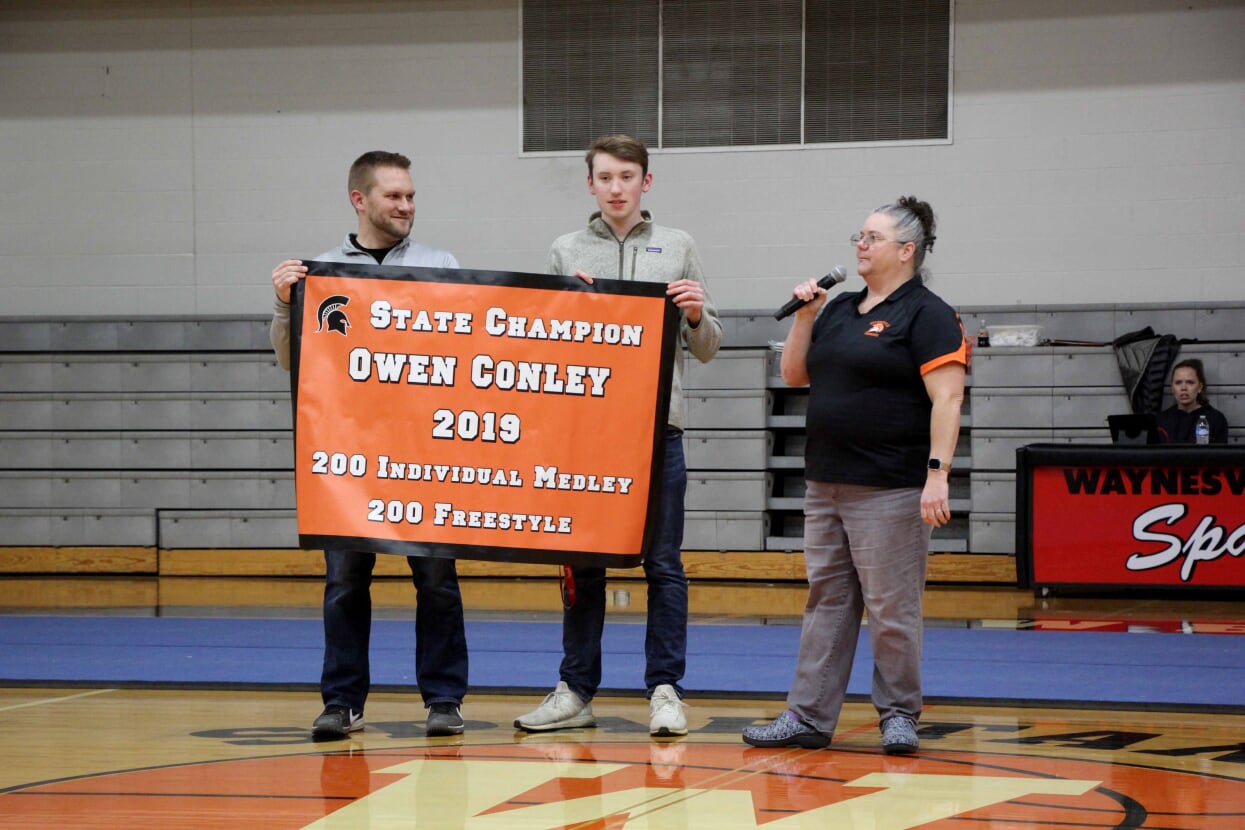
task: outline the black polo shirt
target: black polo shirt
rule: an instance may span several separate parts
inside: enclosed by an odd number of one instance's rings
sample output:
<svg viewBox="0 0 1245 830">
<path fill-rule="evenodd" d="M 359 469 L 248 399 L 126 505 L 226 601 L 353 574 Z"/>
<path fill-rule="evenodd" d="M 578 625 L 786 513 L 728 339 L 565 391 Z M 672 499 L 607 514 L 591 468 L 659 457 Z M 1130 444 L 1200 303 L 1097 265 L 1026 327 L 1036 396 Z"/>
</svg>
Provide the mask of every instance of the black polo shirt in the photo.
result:
<svg viewBox="0 0 1245 830">
<path fill-rule="evenodd" d="M 930 441 L 931 402 L 922 380 L 922 374 L 949 362 L 966 363 L 963 329 L 955 311 L 916 278 L 912 278 L 865 315 L 856 310 L 867 291 L 839 295 L 828 302 L 815 322 L 807 362 L 810 381 L 805 468 L 807 480 L 860 484 L 891 488 L 923 486 L 926 480 Z"/>
</svg>

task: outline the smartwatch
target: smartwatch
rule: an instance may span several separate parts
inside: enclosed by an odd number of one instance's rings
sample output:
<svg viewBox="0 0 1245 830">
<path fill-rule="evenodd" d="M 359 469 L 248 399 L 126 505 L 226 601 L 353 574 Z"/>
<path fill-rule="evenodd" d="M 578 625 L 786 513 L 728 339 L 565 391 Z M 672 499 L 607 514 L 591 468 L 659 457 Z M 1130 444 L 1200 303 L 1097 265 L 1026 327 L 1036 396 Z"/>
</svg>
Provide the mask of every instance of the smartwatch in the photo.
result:
<svg viewBox="0 0 1245 830">
<path fill-rule="evenodd" d="M 945 471 L 949 473 L 951 469 L 951 465 L 948 463 L 944 463 L 940 458 L 930 458 L 927 463 L 927 468 L 930 470 L 938 470 Z"/>
</svg>

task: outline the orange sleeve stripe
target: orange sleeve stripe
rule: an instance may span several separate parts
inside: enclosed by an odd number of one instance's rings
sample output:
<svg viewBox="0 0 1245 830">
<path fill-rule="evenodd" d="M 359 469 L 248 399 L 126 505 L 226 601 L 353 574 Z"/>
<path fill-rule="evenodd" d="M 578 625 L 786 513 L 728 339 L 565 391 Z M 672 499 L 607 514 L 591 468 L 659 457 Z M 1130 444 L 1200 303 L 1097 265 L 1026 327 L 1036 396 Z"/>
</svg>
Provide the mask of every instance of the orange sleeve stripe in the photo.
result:
<svg viewBox="0 0 1245 830">
<path fill-rule="evenodd" d="M 956 363 L 967 366 L 967 350 L 963 340 L 958 350 L 941 356 L 931 360 L 925 363 L 920 366 L 920 373 L 922 376 L 939 367 L 952 363 Z"/>
<path fill-rule="evenodd" d="M 968 347 L 962 321 L 957 311 L 955 317 L 961 332 L 961 341 L 958 350 L 935 358 L 921 365 L 919 371 L 922 376 L 948 363 L 959 363 L 967 367 L 968 363 Z"/>
</svg>

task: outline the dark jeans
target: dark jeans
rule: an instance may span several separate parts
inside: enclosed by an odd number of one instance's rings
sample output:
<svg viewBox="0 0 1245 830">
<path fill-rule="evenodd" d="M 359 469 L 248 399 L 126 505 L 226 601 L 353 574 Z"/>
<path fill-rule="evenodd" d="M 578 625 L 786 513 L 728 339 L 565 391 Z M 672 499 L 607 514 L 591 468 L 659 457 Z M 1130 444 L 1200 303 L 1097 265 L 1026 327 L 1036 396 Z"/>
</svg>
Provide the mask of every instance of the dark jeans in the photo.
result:
<svg viewBox="0 0 1245 830">
<path fill-rule="evenodd" d="M 325 550 L 326 574 L 324 605 L 325 650 L 321 683 L 324 704 L 340 704 L 361 713 L 370 687 L 369 650 L 371 619 L 370 585 L 376 554 L 362 551 Z M 412 556 L 407 558 L 416 590 L 416 678 L 425 706 L 440 702 L 460 704 L 466 692 L 468 661 L 462 602 L 454 560 Z"/>
<path fill-rule="evenodd" d="M 649 696 L 657 685 L 667 684 L 673 686 L 681 698 L 684 692 L 679 684 L 685 674 L 688 606 L 688 585 L 681 559 L 687 479 L 681 431 L 667 429 L 666 450 L 656 538 L 643 566 L 648 586 L 647 624 L 645 644 L 646 665 L 645 684 Z M 564 612 L 563 642 L 564 656 L 560 669 L 560 677 L 581 699 L 592 700 L 599 687 L 602 673 L 601 646 L 606 606 L 606 573 L 604 568 L 573 568 L 576 602 Z"/>
</svg>

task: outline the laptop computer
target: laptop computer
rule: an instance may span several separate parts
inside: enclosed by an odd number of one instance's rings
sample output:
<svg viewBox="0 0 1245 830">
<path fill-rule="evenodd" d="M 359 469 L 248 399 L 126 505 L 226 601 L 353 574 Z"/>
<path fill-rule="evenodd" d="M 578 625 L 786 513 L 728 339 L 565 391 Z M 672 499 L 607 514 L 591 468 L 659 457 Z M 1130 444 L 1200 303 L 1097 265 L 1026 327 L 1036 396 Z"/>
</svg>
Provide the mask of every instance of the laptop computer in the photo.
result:
<svg viewBox="0 0 1245 830">
<path fill-rule="evenodd" d="M 1120 445 L 1136 445 L 1157 444 L 1161 443 L 1156 417 L 1153 413 L 1143 413 L 1139 414 L 1127 414 L 1109 415 L 1107 420 L 1111 435 L 1112 443 Z"/>
</svg>

